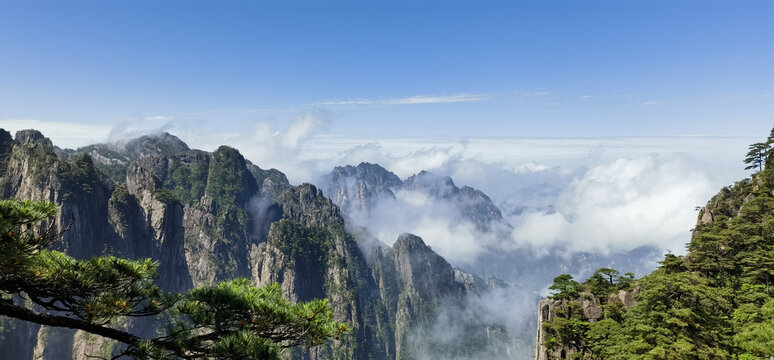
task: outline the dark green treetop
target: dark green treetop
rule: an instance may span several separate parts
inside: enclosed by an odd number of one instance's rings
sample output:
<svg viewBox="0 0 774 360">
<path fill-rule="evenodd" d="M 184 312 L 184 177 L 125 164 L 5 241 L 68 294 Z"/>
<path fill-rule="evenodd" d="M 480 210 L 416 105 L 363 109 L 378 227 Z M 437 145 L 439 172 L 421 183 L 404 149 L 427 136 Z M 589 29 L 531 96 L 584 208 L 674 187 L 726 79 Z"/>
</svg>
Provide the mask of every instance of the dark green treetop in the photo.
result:
<svg viewBox="0 0 774 360">
<path fill-rule="evenodd" d="M 568 274 L 563 274 L 554 278 L 553 283 L 548 289 L 555 291 L 551 296 L 556 299 L 567 299 L 574 298 L 578 297 L 581 290 L 581 284 L 574 280 L 572 276 Z"/>
</svg>

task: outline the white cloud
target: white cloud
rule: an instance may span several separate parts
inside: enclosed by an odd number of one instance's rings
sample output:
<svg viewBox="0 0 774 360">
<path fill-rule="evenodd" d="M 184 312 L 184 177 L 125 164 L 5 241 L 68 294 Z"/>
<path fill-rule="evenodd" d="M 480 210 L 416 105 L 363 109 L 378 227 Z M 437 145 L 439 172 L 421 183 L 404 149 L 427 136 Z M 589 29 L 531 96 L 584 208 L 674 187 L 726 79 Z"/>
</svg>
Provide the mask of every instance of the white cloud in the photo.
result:
<svg viewBox="0 0 774 360">
<path fill-rule="evenodd" d="M 442 95 L 419 95 L 410 97 L 400 98 L 374 99 L 359 99 L 341 100 L 325 101 L 312 104 L 313 105 L 345 106 L 350 105 L 406 105 L 425 104 L 448 103 L 453 103 L 476 102 L 485 101 L 489 99 L 489 95 L 485 94 L 478 94 L 458 93 L 460 94 Z"/>
<path fill-rule="evenodd" d="M 395 198 L 383 198 L 376 202 L 370 212 L 361 211 L 357 208 L 349 209 L 349 215 L 355 224 L 368 228 L 371 233 L 380 240 L 391 245 L 401 233 L 408 232 L 421 237 L 426 244 L 452 264 L 463 264 L 472 262 L 491 245 L 497 241 L 493 234 L 485 234 L 477 230 L 474 224 L 463 217 L 458 204 L 452 201 L 433 198 L 422 191 L 406 190 L 400 190 L 395 193 Z"/>
<path fill-rule="evenodd" d="M 300 144 L 305 140 L 311 137 L 324 123 L 320 117 L 309 114 L 306 114 L 299 117 L 289 125 L 287 129 L 283 133 L 279 134 L 280 138 L 280 142 L 284 148 L 294 151 L 298 151 Z"/>
<path fill-rule="evenodd" d="M 142 116 L 135 118 L 122 120 L 111 128 L 106 141 L 113 142 L 119 142 L 132 139 L 144 135 L 151 133 L 158 133 L 172 129 L 183 125 L 189 127 L 196 125 L 201 124 L 201 121 L 192 120 L 177 118 L 169 116 L 157 116 L 143 117 Z"/>
<path fill-rule="evenodd" d="M 2 119 L 0 122 L 0 127 L 14 134 L 17 130 L 34 129 L 41 131 L 46 136 L 50 138 L 55 145 L 66 148 L 75 148 L 87 144 L 106 141 L 112 127 L 104 125 L 97 125 L 68 122 L 58 122 L 44 121 L 32 119 Z"/>
<path fill-rule="evenodd" d="M 675 156 L 664 159 L 656 155 L 633 159 L 620 159 L 608 164 L 593 167 L 582 176 L 577 178 L 560 197 L 555 207 L 556 212 L 529 212 L 510 219 L 515 228 L 513 237 L 517 244 L 546 249 L 553 247 L 562 248 L 570 252 L 583 251 L 607 253 L 611 251 L 627 251 L 642 245 L 653 245 L 677 253 L 684 253 L 684 245 L 690 238 L 690 230 L 696 222 L 695 206 L 704 204 L 718 188 L 717 182 L 708 172 L 684 156 Z"/>
<path fill-rule="evenodd" d="M 552 167 L 543 164 L 539 164 L 535 162 L 528 162 L 518 166 L 514 170 L 517 174 L 522 173 L 530 173 L 546 171 L 551 169 Z"/>
<path fill-rule="evenodd" d="M 299 182 L 313 179 L 317 167 L 307 161 L 301 154 L 306 143 L 325 125 L 325 121 L 320 115 L 312 114 L 304 114 L 299 116 L 284 129 L 279 131 L 275 129 L 267 122 L 258 122 L 246 131 L 240 133 L 215 131 L 205 132 L 196 126 L 188 126 L 182 123 L 165 129 L 187 142 L 191 147 L 209 151 L 215 150 L 219 145 L 227 145 L 238 149 L 243 156 L 262 168 L 277 168 L 284 172 L 292 181 Z"/>
</svg>

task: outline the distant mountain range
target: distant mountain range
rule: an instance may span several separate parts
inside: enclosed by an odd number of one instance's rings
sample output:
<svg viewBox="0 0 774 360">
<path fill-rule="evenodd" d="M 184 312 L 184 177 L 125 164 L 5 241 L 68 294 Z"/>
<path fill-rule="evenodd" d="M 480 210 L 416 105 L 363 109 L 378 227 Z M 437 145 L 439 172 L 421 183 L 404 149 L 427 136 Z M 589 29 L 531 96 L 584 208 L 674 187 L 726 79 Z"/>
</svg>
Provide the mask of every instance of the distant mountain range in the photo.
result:
<svg viewBox="0 0 774 360">
<path fill-rule="evenodd" d="M 560 273 L 571 273 L 583 277 L 602 267 L 615 267 L 622 271 L 640 274 L 649 272 L 656 266 L 655 262 L 662 256 L 662 250 L 654 247 L 644 246 L 625 252 L 604 255 L 586 252 L 567 254 L 556 249 L 543 256 L 536 256 L 531 248 L 514 247 L 510 244 L 513 227 L 503 216 L 503 212 L 514 216 L 526 211 L 553 211 L 552 206 L 544 199 L 556 197 L 561 189 L 548 184 L 537 185 L 521 190 L 518 199 L 524 201 L 521 205 L 510 202 L 503 203 L 508 212 L 503 211 L 482 191 L 466 186 L 458 187 L 450 177 L 437 175 L 424 170 L 402 181 L 398 176 L 377 164 L 361 163 L 356 166 L 337 167 L 321 178 L 320 184 L 348 218 L 357 225 L 368 227 L 368 223 L 375 223 L 401 231 L 401 216 L 385 216 L 383 211 L 373 211 L 382 204 L 400 211 L 395 204 L 396 194 L 407 193 L 409 197 L 422 196 L 430 201 L 418 207 L 428 214 L 439 208 L 447 209 L 438 216 L 447 216 L 451 227 L 460 221 L 472 224 L 477 231 L 466 241 L 482 243 L 486 249 L 473 261 L 458 265 L 468 271 L 486 276 L 494 276 L 520 286 L 529 291 L 540 292 Z"/>
</svg>

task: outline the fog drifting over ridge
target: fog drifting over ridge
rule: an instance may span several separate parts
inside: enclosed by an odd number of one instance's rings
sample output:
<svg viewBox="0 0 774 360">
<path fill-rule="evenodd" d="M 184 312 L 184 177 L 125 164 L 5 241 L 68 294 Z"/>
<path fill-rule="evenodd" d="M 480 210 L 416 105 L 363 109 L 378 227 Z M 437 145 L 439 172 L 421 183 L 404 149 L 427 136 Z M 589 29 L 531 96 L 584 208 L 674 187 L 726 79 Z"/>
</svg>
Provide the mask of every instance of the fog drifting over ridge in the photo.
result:
<svg viewBox="0 0 774 360">
<path fill-rule="evenodd" d="M 587 251 L 602 253 L 630 250 L 643 245 L 650 245 L 676 253 L 682 253 L 696 219 L 695 206 L 701 206 L 722 187 L 747 176 L 742 163 L 747 144 L 760 140 L 756 138 L 723 137 L 541 138 L 484 138 L 466 139 L 418 137 L 410 138 L 358 138 L 324 135 L 325 118 L 306 113 L 281 130 L 273 129 L 268 122 L 262 122 L 243 132 L 202 130 L 201 124 L 160 117 L 124 123 L 104 133 L 111 141 L 166 130 L 179 137 L 191 147 L 211 151 L 222 145 L 234 146 L 248 159 L 263 168 L 276 168 L 286 173 L 292 183 L 315 182 L 335 166 L 367 162 L 376 163 L 404 178 L 423 170 L 452 177 L 458 186 L 468 185 L 483 191 L 503 210 L 503 215 L 514 227 L 509 239 L 491 239 L 451 214 L 441 203 L 430 206 L 415 194 L 401 193 L 372 219 L 361 219 L 383 241 L 391 244 L 401 232 L 413 232 L 453 263 L 473 261 L 487 245 L 505 249 L 528 248 L 540 255 L 557 250 L 566 252 Z M 75 144 L 87 138 L 58 130 L 64 125 L 57 123 L 15 121 L 0 122 L 0 126 L 12 131 L 36 127 L 57 144 Z"/>
</svg>

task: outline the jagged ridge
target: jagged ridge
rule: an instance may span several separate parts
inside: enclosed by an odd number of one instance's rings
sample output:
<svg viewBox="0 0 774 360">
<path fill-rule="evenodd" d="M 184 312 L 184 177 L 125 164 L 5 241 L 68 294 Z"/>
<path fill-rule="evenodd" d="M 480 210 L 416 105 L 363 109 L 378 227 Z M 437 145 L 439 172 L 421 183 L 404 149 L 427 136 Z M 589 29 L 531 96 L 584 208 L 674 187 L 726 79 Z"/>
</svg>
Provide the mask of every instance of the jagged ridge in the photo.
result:
<svg viewBox="0 0 774 360">
<path fill-rule="evenodd" d="M 432 309 L 447 303 L 464 306 L 465 295 L 481 292 L 455 281 L 453 268 L 415 236 L 403 235 L 392 248 L 377 247 L 375 261 L 369 264 L 353 236 L 346 232 L 339 208 L 310 183 L 292 187 L 279 170 L 263 170 L 245 160 L 236 149 L 222 147 L 211 153 L 191 149 L 170 134 L 140 138 L 119 146 L 96 145 L 73 151 L 60 151 L 38 131 L 20 131 L 13 140 L 8 133 L 0 129 L 0 184 L 3 197 L 51 200 L 63 206 L 57 224 L 61 230 L 73 221 L 60 246 L 69 254 L 80 259 L 107 253 L 130 258 L 150 257 L 162 262 L 160 284 L 169 291 L 183 291 L 195 285 L 248 276 L 257 284 L 280 281 L 286 296 L 295 300 L 329 297 L 337 318 L 351 323 L 354 333 L 342 342 L 309 350 L 297 349 L 287 355 L 295 359 L 386 359 L 409 358 L 429 349 L 458 355 L 495 343 L 485 334 L 475 338 L 481 342 L 457 348 L 448 344 L 431 344 L 428 333 L 433 320 Z M 0 344 L 15 358 L 61 358 L 61 354 L 73 354 L 73 358 L 83 359 L 86 354 L 110 354 L 113 344 L 81 332 L 42 327 L 13 321 L 0 338 Z M 129 322 L 122 325 L 139 333 L 152 330 L 151 323 Z M 505 348 L 494 352 L 507 357 Z M 487 332 L 487 326 L 480 326 L 478 333 Z"/>
</svg>

